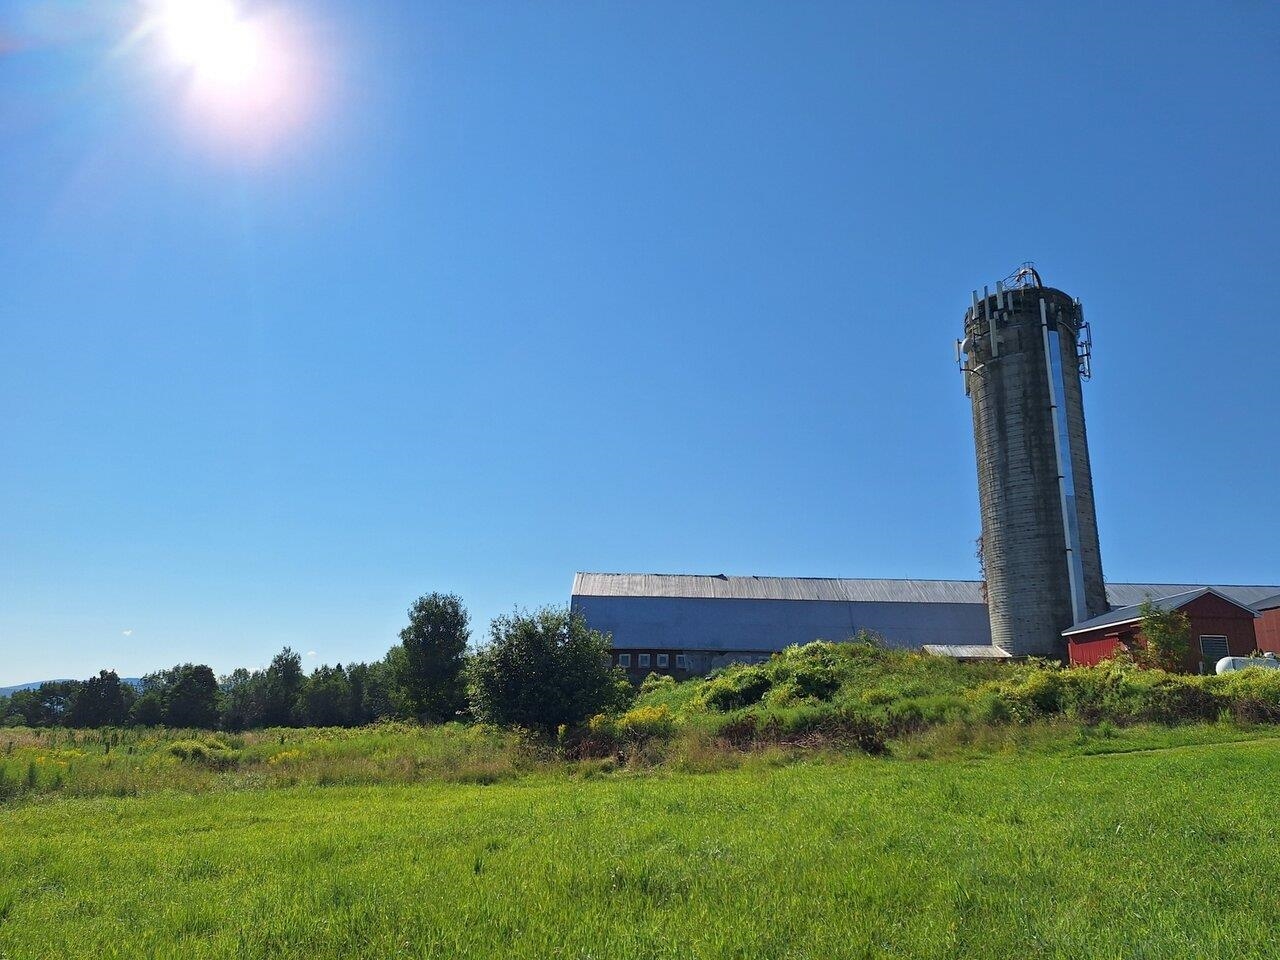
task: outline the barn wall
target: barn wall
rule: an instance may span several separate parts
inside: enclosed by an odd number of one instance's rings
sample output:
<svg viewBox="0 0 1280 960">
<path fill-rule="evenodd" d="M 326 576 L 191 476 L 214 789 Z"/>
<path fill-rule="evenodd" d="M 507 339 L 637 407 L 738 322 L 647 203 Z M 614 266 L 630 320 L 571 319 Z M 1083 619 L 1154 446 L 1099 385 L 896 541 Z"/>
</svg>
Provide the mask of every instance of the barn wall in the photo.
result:
<svg viewBox="0 0 1280 960">
<path fill-rule="evenodd" d="M 1255 621 L 1255 627 L 1258 650 L 1280 654 L 1280 608 L 1270 609 L 1262 612 L 1261 618 Z"/>
<path fill-rule="evenodd" d="M 1095 634 L 1087 634 L 1080 638 L 1072 637 L 1069 643 L 1070 665 L 1075 666 L 1095 666 L 1104 661 L 1113 658 L 1120 650 L 1120 641 L 1115 632 L 1099 631 Z"/>
<path fill-rule="evenodd" d="M 1199 635 L 1226 635 L 1231 656 L 1247 656 L 1257 649 L 1255 619 L 1252 614 L 1225 600 L 1213 595 L 1206 595 L 1191 602 L 1184 609 L 1191 621 L 1191 641 L 1187 668 L 1192 672 L 1198 672 L 1202 659 L 1199 648 Z"/>
<path fill-rule="evenodd" d="M 789 645 L 823 639 L 842 642 L 863 629 L 874 631 L 895 647 L 918 648 L 926 643 L 990 644 L 989 624 L 985 607 L 972 603 L 886 603 L 690 598 L 574 596 L 571 602 L 591 627 L 612 634 L 614 650 L 680 650 L 719 653 L 775 652 Z"/>
</svg>

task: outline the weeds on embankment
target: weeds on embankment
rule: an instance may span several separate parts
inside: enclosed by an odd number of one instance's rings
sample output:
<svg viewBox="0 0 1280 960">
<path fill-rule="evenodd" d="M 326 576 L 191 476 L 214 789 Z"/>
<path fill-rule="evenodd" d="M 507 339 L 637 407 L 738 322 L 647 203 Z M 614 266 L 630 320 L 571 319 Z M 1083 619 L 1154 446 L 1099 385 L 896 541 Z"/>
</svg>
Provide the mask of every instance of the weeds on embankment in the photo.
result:
<svg viewBox="0 0 1280 960">
<path fill-rule="evenodd" d="M 429 781 L 491 784 L 536 771 L 591 777 L 622 769 L 662 768 L 693 772 L 789 762 L 799 756 L 850 751 L 908 759 L 1017 751 L 1111 752 L 1179 741 L 1203 742 L 1280 732 L 1280 671 L 1249 670 L 1223 676 L 1182 676 L 1120 664 L 1070 670 L 1048 664 L 963 664 L 865 642 L 818 643 L 787 649 L 760 665 L 730 667 L 702 679 L 681 682 L 651 675 L 628 710 L 594 717 L 579 729 L 563 730 L 554 742 L 481 725 L 388 723 L 362 728 L 280 728 L 239 734 L 157 729 L 0 729 L 0 802 L 47 794 L 127 796 L 163 790 L 198 791 L 316 785 L 408 784 Z"/>
<path fill-rule="evenodd" d="M 1280 723 L 1280 670 L 1247 670 L 1221 676 L 1186 676 L 1115 662 L 1096 667 L 1067 669 L 1042 661 L 1013 664 L 965 664 L 914 652 L 884 648 L 868 639 L 846 643 L 819 642 L 788 648 L 761 664 L 729 667 L 700 680 L 677 683 L 668 677 L 649 676 L 631 710 L 616 716 L 600 715 L 570 739 L 572 750 L 585 757 L 612 752 L 697 736 L 723 746 L 749 748 L 776 746 L 853 746 L 873 755 L 888 751 L 892 743 L 942 728 L 957 737 L 1007 739 L 1005 730 L 1039 724 L 1116 728 L 1145 724 L 1225 723 L 1243 726 Z"/>
</svg>

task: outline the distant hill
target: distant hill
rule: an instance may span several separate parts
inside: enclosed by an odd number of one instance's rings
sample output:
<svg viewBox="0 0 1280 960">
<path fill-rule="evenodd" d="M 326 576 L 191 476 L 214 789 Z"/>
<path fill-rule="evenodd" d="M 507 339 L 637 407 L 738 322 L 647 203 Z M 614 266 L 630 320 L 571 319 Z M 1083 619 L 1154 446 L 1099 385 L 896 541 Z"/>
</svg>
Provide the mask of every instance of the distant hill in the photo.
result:
<svg viewBox="0 0 1280 960">
<path fill-rule="evenodd" d="M 0 687 L 0 696 L 7 696 L 17 692 L 36 688 L 44 683 L 69 682 L 63 678 L 62 680 L 42 680 L 5 687 Z M 140 687 L 142 682 L 141 678 L 121 678 L 122 682 L 132 685 L 136 688 Z"/>
</svg>

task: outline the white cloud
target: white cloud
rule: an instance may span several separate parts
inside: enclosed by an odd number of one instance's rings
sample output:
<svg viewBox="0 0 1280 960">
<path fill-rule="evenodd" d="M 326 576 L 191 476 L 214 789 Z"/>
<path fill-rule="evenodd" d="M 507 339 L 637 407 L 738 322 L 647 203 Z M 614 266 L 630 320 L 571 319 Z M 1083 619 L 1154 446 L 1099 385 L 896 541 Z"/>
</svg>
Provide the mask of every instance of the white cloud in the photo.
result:
<svg viewBox="0 0 1280 960">
<path fill-rule="evenodd" d="M 128 637 L 132 635 L 134 631 L 130 628 L 122 631 L 122 636 Z"/>
<path fill-rule="evenodd" d="M 317 655 L 316 651 L 312 650 L 314 651 L 307 651 L 306 656 L 309 657 L 314 657 Z"/>
</svg>

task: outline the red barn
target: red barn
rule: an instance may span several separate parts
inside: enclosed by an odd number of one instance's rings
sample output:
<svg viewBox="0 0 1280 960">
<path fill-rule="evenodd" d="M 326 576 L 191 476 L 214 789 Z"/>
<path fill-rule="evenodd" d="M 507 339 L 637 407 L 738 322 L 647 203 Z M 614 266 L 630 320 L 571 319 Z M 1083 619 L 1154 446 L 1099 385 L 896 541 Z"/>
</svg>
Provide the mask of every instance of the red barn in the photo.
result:
<svg viewBox="0 0 1280 960">
<path fill-rule="evenodd" d="M 1255 625 L 1258 649 L 1267 652 L 1280 654 L 1280 593 L 1251 605 L 1260 613 L 1260 618 Z"/>
<path fill-rule="evenodd" d="M 1219 659 L 1226 656 L 1247 656 L 1259 648 L 1254 623 L 1259 614 L 1252 608 L 1233 600 L 1211 587 L 1150 600 L 1154 606 L 1165 611 L 1178 610 L 1185 614 L 1190 622 L 1190 642 L 1185 668 L 1189 672 L 1211 672 Z M 1062 633 L 1068 642 L 1071 665 L 1095 665 L 1114 656 L 1122 647 L 1134 644 L 1143 645 L 1140 604 L 1117 609 L 1075 625 Z"/>
</svg>

